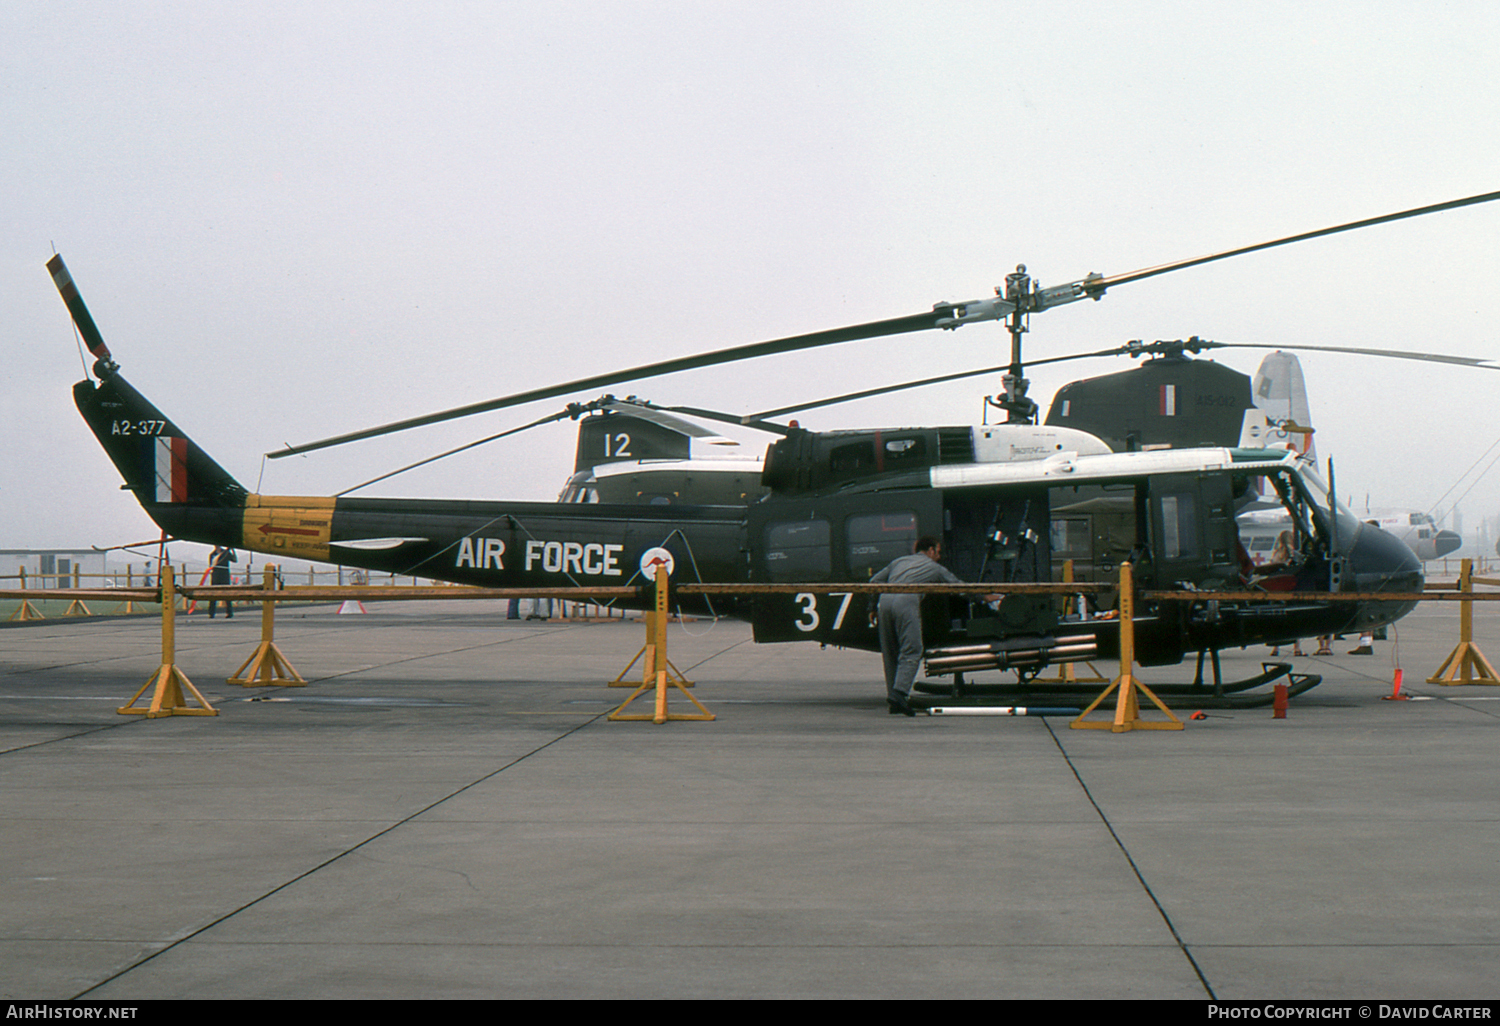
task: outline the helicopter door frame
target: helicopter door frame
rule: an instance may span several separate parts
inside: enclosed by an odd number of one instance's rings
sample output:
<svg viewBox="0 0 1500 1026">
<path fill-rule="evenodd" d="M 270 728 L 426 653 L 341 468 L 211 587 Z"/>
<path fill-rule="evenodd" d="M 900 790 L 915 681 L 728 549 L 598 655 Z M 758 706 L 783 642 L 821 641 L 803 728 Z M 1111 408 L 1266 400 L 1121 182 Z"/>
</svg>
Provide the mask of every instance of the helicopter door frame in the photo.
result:
<svg viewBox="0 0 1500 1026">
<path fill-rule="evenodd" d="M 1155 475 L 1147 480 L 1147 499 L 1152 578 L 1157 589 L 1167 589 L 1185 583 L 1204 588 L 1219 588 L 1238 582 L 1238 529 L 1234 519 L 1232 476 L 1221 471 Z"/>
</svg>

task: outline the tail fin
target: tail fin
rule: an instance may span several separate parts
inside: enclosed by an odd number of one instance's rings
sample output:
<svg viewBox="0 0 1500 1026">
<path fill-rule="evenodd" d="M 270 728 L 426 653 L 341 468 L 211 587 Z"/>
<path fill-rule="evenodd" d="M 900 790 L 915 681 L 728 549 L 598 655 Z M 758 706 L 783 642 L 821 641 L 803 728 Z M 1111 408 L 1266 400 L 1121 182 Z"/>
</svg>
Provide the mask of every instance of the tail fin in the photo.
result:
<svg viewBox="0 0 1500 1026">
<path fill-rule="evenodd" d="M 87 423 L 148 514 L 166 530 L 181 537 L 212 541 L 220 534 L 218 521 L 223 520 L 227 538 L 237 538 L 239 516 L 227 519 L 219 510 L 244 508 L 247 491 L 122 377 L 61 259 L 56 256 L 46 264 L 82 336 L 97 360 L 93 369 L 99 383 L 86 379 L 74 385 L 74 401 Z"/>
<path fill-rule="evenodd" d="M 630 414 L 609 412 L 603 415 L 585 417 L 580 421 L 574 473 L 590 471 L 598 464 L 617 461 L 652 459 L 688 459 L 690 455 L 690 440 L 687 434 L 677 428 Z"/>
<path fill-rule="evenodd" d="M 248 492 L 115 371 L 96 384 L 88 379 L 74 385 L 74 403 L 142 506 L 170 504 L 242 508 Z"/>
<path fill-rule="evenodd" d="M 1315 460 L 1313 433 L 1303 374 L 1296 355 L 1275 351 L 1264 358 L 1253 380 L 1252 389 L 1254 408 L 1246 411 L 1241 446 L 1265 448 L 1291 448 Z"/>
</svg>

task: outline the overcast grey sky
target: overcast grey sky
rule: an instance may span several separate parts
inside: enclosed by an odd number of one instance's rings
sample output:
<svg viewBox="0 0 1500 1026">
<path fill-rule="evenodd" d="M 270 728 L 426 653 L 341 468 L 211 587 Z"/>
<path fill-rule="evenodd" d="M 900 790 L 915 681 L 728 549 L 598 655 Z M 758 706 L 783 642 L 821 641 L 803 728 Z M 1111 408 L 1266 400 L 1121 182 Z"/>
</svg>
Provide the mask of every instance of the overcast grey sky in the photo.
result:
<svg viewBox="0 0 1500 1026">
<path fill-rule="evenodd" d="M 619 367 L 799 332 L 920 312 L 936 301 L 982 298 L 1020 261 L 1045 284 L 1118 272 L 1500 187 L 1500 6 L 1487 2 L 770 2 L 91 2 L 13 0 L 0 7 L 0 288 L 6 380 L 0 395 L 0 547 L 78 546 L 139 540 L 155 534 L 73 409 L 69 389 L 82 373 L 69 319 L 43 267 L 54 246 L 65 258 L 126 376 L 248 487 L 279 494 L 328 494 L 420 457 L 560 409 L 559 400 L 267 465 L 259 454 L 281 446 Z M 1284 248 L 1136 284 L 1032 319 L 1031 357 L 1193 334 L 1223 341 L 1390 347 L 1499 358 L 1500 202 Z M 1319 452 L 1337 458 L 1341 494 L 1381 505 L 1429 506 L 1500 434 L 1500 373 L 1304 354 Z M 982 325 L 648 380 L 615 392 L 742 412 L 1005 360 L 1005 332 Z M 552 499 L 570 469 L 575 427 L 566 421 L 390 481 L 365 494 Z M 813 428 L 977 423 L 984 383 L 938 387 L 803 415 Z M 1091 362 L 1037 370 L 1032 394 L 1044 403 L 1060 383 L 1126 366 Z M 1464 501 L 1468 523 L 1500 510 L 1500 470 Z M 1260 353 L 1219 357 L 1250 374 Z"/>
</svg>

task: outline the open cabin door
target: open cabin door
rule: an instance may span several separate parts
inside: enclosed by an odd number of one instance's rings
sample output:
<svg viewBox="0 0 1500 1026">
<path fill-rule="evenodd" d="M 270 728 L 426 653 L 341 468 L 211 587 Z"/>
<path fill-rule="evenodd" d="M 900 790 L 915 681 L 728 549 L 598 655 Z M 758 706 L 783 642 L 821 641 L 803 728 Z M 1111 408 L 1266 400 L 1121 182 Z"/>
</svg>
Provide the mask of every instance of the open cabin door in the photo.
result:
<svg viewBox="0 0 1500 1026">
<path fill-rule="evenodd" d="M 1150 529 L 1151 573 L 1139 581 L 1164 590 L 1185 583 L 1208 589 L 1229 587 L 1238 583 L 1237 531 L 1233 515 L 1231 476 L 1226 473 L 1156 475 L 1148 480 Z"/>
<path fill-rule="evenodd" d="M 965 581 L 993 583 L 1046 583 L 1052 580 L 1051 525 L 1049 489 L 1039 486 L 952 490 L 946 495 L 947 541 L 943 561 Z M 1059 603 L 1051 596 L 1011 594 L 994 610 L 977 600 L 950 599 L 946 604 L 950 629 L 969 639 L 1043 635 L 1055 628 Z M 934 628 L 943 626 L 939 603 L 924 605 L 924 627 L 932 637 Z"/>
</svg>

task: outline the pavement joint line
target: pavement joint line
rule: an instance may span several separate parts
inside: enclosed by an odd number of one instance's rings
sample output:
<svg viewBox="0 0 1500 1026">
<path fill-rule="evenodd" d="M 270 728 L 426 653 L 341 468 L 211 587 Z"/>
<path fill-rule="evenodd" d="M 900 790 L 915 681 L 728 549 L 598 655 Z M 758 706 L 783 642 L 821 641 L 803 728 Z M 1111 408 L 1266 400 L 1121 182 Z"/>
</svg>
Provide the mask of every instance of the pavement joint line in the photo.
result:
<svg viewBox="0 0 1500 1026">
<path fill-rule="evenodd" d="M 129 725 L 133 722 L 140 722 L 140 718 L 130 716 L 129 720 L 116 723 L 110 723 L 82 730 L 75 733 L 26 744 L 17 745 L 13 747 L 0 750 L 0 756 L 8 755 L 47 745 L 88 736 L 95 733 L 110 730 Z M 119 699 L 110 699 L 111 702 Z"/>
<path fill-rule="evenodd" d="M 341 852 L 298 874 L 234 909 L 175 939 L 147 955 L 91 984 L 68 1000 L 77 1000 L 141 967 L 163 954 L 199 936 L 282 891 L 339 861 L 474 787 L 485 782 L 580 731 L 606 715 L 602 712 L 568 729 L 533 749 L 512 759 L 500 767 L 452 791 L 448 794 L 405 816 Z"/>
<path fill-rule="evenodd" d="M 1171 934 L 1178 948 L 1186 959 L 1204 988 L 1210 1000 L 1218 1001 L 1218 998 L 1205 974 L 1154 892 L 1128 849 L 1103 810 L 1095 799 L 1070 756 L 1048 719 L 1043 718 L 1042 722 L 1078 783 L 1085 796 L 1096 812 Z"/>
</svg>

